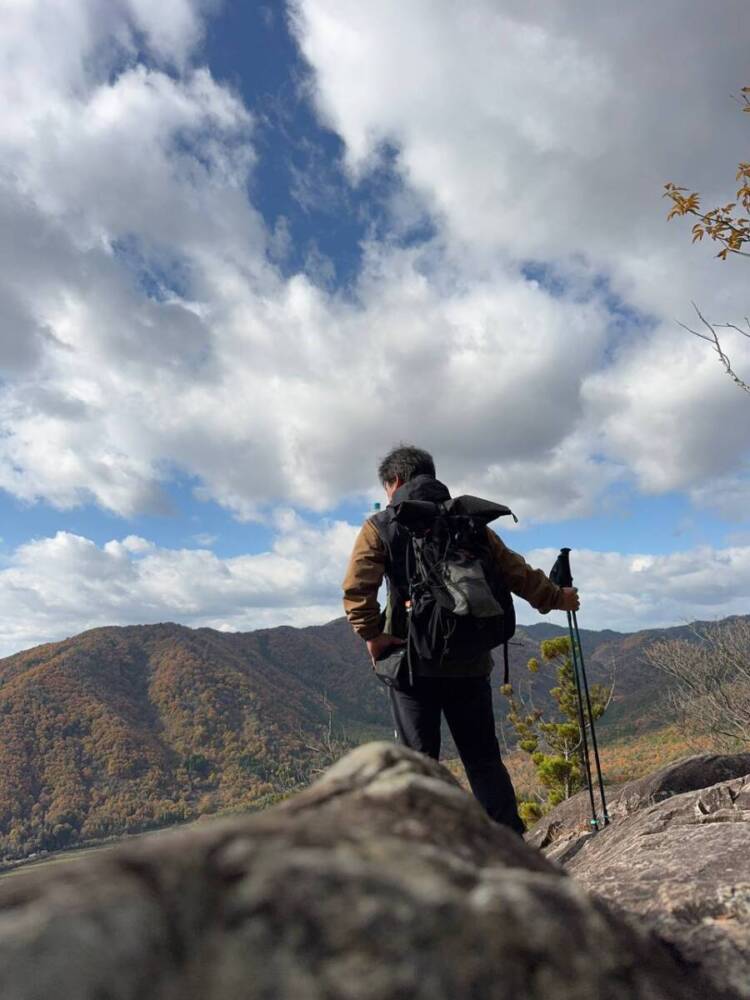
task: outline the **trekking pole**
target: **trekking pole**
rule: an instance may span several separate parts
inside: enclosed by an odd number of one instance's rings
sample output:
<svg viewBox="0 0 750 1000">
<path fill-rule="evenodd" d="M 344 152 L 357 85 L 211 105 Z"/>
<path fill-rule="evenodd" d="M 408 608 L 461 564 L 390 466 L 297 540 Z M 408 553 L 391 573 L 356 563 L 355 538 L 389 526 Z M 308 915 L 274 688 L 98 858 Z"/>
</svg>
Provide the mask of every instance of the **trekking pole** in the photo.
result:
<svg viewBox="0 0 750 1000">
<path fill-rule="evenodd" d="M 583 755 L 585 759 L 584 771 L 586 775 L 592 812 L 592 825 L 597 831 L 600 823 L 595 806 L 587 736 L 583 702 L 585 696 L 586 710 L 594 754 L 604 825 L 608 825 L 610 820 L 608 815 L 593 715 L 576 613 L 568 611 L 567 618 L 570 638 L 579 713 L 579 724 L 581 728 Z M 550 575 L 550 579 L 561 587 L 572 587 L 573 580 L 569 560 L 570 548 L 562 548 Z"/>
<path fill-rule="evenodd" d="M 592 815 L 591 824 L 595 832 L 599 827 L 599 821 L 595 804 L 588 743 L 583 706 L 583 697 L 579 663 L 573 633 L 571 614 L 569 611 L 567 615 L 570 635 L 571 649 L 576 690 L 580 733 L 581 731 L 581 756 L 585 779 L 590 801 Z"/>
<path fill-rule="evenodd" d="M 595 761 L 598 784 L 601 800 L 604 825 L 609 825 L 610 819 L 608 813 L 602 773 L 589 690 L 576 612 L 569 613 L 568 617 L 572 619 L 581 670 L 581 675 L 583 683 L 591 732 L 591 738 Z"/>
</svg>

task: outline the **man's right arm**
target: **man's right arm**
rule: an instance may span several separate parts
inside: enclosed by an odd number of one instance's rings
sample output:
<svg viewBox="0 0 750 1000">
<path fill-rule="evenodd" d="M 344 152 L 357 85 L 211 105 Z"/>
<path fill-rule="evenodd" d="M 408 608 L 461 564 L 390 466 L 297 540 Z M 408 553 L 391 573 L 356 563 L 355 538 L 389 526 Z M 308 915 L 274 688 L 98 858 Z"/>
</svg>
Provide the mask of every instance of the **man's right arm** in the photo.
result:
<svg viewBox="0 0 750 1000">
<path fill-rule="evenodd" d="M 501 569 L 511 592 L 523 598 L 543 615 L 554 609 L 576 611 L 579 605 L 577 588 L 562 588 L 553 583 L 543 571 L 531 567 L 521 555 L 508 548 L 501 540 L 494 531 L 488 528 L 488 533 L 492 555 Z"/>
</svg>

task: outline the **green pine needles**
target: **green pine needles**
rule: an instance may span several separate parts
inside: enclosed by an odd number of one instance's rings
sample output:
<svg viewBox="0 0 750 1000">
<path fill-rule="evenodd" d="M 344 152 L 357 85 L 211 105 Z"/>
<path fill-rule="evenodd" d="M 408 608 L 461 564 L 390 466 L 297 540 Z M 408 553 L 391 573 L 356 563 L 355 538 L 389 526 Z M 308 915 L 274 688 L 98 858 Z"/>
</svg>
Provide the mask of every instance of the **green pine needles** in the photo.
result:
<svg viewBox="0 0 750 1000">
<path fill-rule="evenodd" d="M 518 737 L 518 748 L 530 756 L 539 782 L 544 791 L 535 798 L 519 801 L 519 813 L 528 827 L 552 808 L 585 787 L 582 759 L 583 744 L 579 718 L 579 709 L 569 636 L 545 640 L 540 644 L 541 658 L 544 662 L 556 665 L 557 684 L 549 692 L 557 707 L 557 720 L 547 719 L 543 711 L 516 696 L 511 685 L 504 685 L 501 690 L 509 701 L 510 711 L 507 717 Z M 592 684 L 589 689 L 593 716 L 596 720 L 603 714 L 610 700 L 611 688 L 601 684 Z M 533 675 L 539 671 L 539 661 L 532 657 L 526 666 Z"/>
</svg>

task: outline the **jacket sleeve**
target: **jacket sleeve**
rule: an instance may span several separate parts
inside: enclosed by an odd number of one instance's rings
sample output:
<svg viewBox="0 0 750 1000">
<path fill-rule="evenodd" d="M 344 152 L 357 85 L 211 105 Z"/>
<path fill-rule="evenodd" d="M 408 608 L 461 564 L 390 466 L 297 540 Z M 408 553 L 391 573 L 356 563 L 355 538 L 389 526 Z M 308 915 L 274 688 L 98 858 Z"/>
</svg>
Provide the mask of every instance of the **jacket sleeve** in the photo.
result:
<svg viewBox="0 0 750 1000">
<path fill-rule="evenodd" d="M 508 548 L 494 532 L 488 528 L 491 550 L 494 558 L 499 566 L 512 593 L 524 599 L 542 614 L 559 608 L 562 600 L 562 589 L 552 582 L 543 571 L 531 567 L 521 555 Z"/>
<path fill-rule="evenodd" d="M 367 520 L 357 536 L 343 583 L 343 601 L 345 613 L 354 630 L 362 639 L 367 640 L 375 637 L 381 633 L 380 609 L 377 598 L 384 575 L 386 555 L 385 549 L 376 528 L 371 522 Z"/>
</svg>

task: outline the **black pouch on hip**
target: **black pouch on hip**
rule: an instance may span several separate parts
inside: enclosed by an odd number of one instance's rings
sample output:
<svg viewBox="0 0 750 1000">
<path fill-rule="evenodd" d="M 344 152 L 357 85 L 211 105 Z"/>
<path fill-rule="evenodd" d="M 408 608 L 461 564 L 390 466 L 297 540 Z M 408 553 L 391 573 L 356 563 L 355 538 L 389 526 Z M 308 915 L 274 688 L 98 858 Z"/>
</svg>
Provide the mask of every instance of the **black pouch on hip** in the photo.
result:
<svg viewBox="0 0 750 1000">
<path fill-rule="evenodd" d="M 379 679 L 388 686 L 393 686 L 398 680 L 406 663 L 406 646 L 399 646 L 396 651 L 376 661 L 374 665 L 374 670 Z"/>
</svg>

